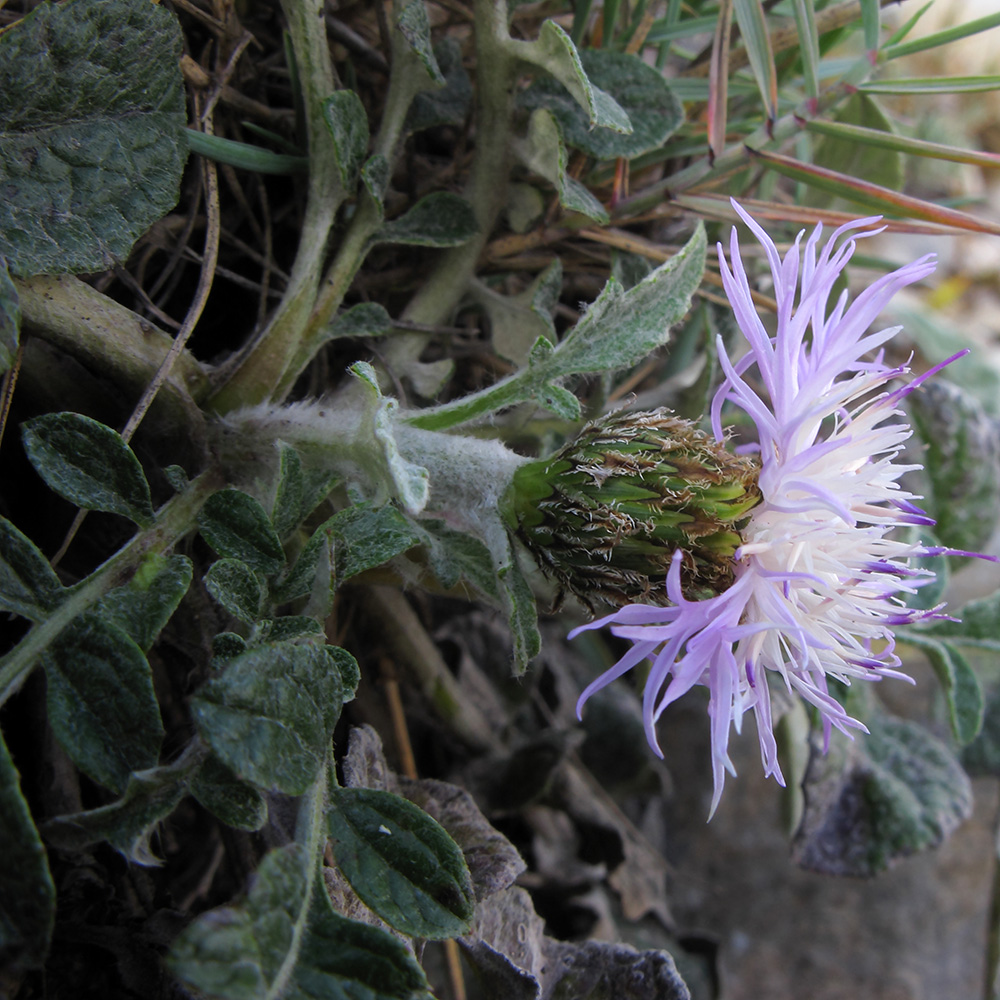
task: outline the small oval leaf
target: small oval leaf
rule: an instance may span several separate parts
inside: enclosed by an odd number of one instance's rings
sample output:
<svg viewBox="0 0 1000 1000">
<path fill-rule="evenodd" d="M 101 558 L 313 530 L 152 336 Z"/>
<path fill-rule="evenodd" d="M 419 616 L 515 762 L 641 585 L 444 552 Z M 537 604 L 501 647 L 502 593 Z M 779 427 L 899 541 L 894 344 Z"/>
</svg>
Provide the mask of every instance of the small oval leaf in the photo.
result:
<svg viewBox="0 0 1000 1000">
<path fill-rule="evenodd" d="M 285 562 L 283 550 L 279 539 L 265 510 L 256 499 L 236 489 L 224 489 L 212 495 L 206 502 L 198 518 L 199 527 L 206 540 L 219 555 L 243 561 L 253 569 L 268 575 L 280 572 Z"/>
<path fill-rule="evenodd" d="M 92 418 L 76 413 L 64 412 L 43 415 L 25 422 L 21 427 L 24 444 L 30 462 L 52 490 L 79 507 L 119 514 L 129 518 L 142 527 L 148 527 L 154 519 L 148 483 L 140 463 L 130 448 L 117 432 Z"/>
<path fill-rule="evenodd" d="M 326 818 L 336 861 L 358 896 L 387 923 L 405 934 L 432 939 L 453 937 L 467 932 L 474 908 L 474 896 L 469 872 L 460 849 L 440 825 L 416 805 L 392 793 L 375 789 L 349 788 L 335 790 Z"/>
</svg>

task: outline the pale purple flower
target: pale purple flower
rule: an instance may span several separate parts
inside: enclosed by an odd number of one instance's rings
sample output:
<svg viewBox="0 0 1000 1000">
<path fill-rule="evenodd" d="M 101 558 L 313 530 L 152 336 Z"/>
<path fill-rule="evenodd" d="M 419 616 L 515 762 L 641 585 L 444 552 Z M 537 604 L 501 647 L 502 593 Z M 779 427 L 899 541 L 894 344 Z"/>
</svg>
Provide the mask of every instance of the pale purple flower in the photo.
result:
<svg viewBox="0 0 1000 1000">
<path fill-rule="evenodd" d="M 682 551 L 676 552 L 665 584 L 672 607 L 631 605 L 571 632 L 605 627 L 634 646 L 618 663 L 587 687 L 578 702 L 578 714 L 589 697 L 647 658 L 652 661 L 642 704 L 649 745 L 661 756 L 654 725 L 665 708 L 696 685 L 708 687 L 714 784 L 713 813 L 720 799 L 726 770 L 735 774 L 727 749 L 731 726 L 739 730 L 744 712 L 754 711 L 765 773 L 783 784 L 773 731 L 768 676 L 818 709 L 827 739 L 831 730 L 865 729 L 828 691 L 828 680 L 903 678 L 894 650 L 893 627 L 940 616 L 940 611 L 907 608 L 904 598 L 933 577 L 910 561 L 941 552 L 898 538 L 897 526 L 934 524 L 898 480 L 915 466 L 896 462 L 912 430 L 900 418 L 900 400 L 941 366 L 893 390 L 887 385 L 908 369 L 885 365 L 880 349 L 900 328 L 867 332 L 896 291 L 928 276 L 935 267 L 931 254 L 878 279 L 850 303 L 845 290 L 830 308 L 831 290 L 855 250 L 855 239 L 871 235 L 874 217 L 843 224 L 820 250 L 821 225 L 801 244 L 802 232 L 783 260 L 765 231 L 735 201 L 733 206 L 767 252 L 778 306 L 776 335 L 769 335 L 756 312 L 734 229 L 730 245 L 731 272 L 718 245 L 724 287 L 750 350 L 734 363 L 718 340 L 718 353 L 725 379 L 714 399 L 710 417 L 716 438 L 723 440 L 722 409 L 727 401 L 742 409 L 757 425 L 762 501 L 753 510 L 736 554 L 735 579 L 725 592 L 701 601 L 686 600 L 681 588 Z"/>
</svg>

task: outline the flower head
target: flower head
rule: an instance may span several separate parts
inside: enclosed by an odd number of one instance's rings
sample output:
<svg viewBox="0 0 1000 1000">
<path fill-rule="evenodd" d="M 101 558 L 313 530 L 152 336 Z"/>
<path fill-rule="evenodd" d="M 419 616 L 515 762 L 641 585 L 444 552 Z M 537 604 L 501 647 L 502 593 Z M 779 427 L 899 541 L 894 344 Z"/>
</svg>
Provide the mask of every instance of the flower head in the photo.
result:
<svg viewBox="0 0 1000 1000">
<path fill-rule="evenodd" d="M 840 226 L 820 250 L 821 225 L 801 245 L 802 233 L 783 259 L 763 229 L 735 202 L 733 206 L 767 252 L 778 306 L 776 334 L 770 336 L 756 312 L 734 229 L 728 267 L 720 244 L 718 250 L 725 290 L 750 350 L 734 362 L 718 340 L 718 354 L 725 377 L 711 408 L 712 430 L 723 441 L 722 407 L 729 402 L 743 410 L 757 426 L 760 502 L 751 510 L 733 559 L 732 583 L 717 595 L 693 601 L 682 586 L 683 549 L 675 550 L 666 579 L 667 607 L 633 604 L 570 633 L 611 625 L 612 634 L 632 642 L 632 650 L 584 691 L 577 706 L 645 659 L 652 661 L 643 698 L 646 736 L 661 757 L 654 726 L 665 708 L 697 684 L 709 688 L 715 812 L 726 772 L 735 773 L 727 751 L 730 728 L 739 729 L 744 712 L 754 711 L 765 773 L 783 784 L 772 726 L 768 675 L 818 709 L 827 739 L 831 730 L 865 729 L 828 691 L 828 681 L 907 679 L 894 652 L 893 627 L 940 615 L 940 611 L 908 608 L 904 600 L 933 575 L 910 564 L 913 558 L 943 552 L 897 538 L 894 527 L 934 524 L 898 480 L 915 466 L 896 462 L 912 430 L 900 418 L 899 402 L 934 371 L 892 390 L 888 384 L 908 370 L 887 365 L 880 349 L 900 328 L 867 331 L 896 291 L 931 274 L 935 261 L 930 254 L 878 279 L 851 302 L 845 290 L 830 307 L 832 289 L 852 255 L 858 238 L 873 235 L 871 217 Z"/>
</svg>

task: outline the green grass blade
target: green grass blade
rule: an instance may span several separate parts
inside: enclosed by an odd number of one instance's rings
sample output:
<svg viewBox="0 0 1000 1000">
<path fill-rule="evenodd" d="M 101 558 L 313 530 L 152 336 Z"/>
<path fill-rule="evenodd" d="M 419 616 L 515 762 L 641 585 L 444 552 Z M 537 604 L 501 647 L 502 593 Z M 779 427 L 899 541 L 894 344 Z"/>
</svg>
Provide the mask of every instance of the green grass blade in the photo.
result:
<svg viewBox="0 0 1000 1000">
<path fill-rule="evenodd" d="M 879 45 L 880 19 L 880 5 L 879 0 L 861 0 L 861 8 L 865 48 L 868 53 L 877 53 Z"/>
<path fill-rule="evenodd" d="M 939 143 L 915 139 L 861 126 L 816 120 L 805 123 L 805 127 L 809 131 L 871 146 L 894 150 L 913 155 L 992 168 L 1000 168 L 1000 154 L 963 149 Z"/>
<path fill-rule="evenodd" d="M 805 91 L 809 99 L 814 100 L 819 96 L 819 68 L 820 56 L 818 34 L 816 24 L 814 0 L 792 0 L 792 4 L 799 41 L 799 49 L 802 61 Z"/>
<path fill-rule="evenodd" d="M 1000 26 L 1000 12 L 991 15 L 987 15 L 964 24 L 958 25 L 909 42 L 902 42 L 887 46 L 883 49 L 882 58 L 888 60 L 930 49 Z"/>
<path fill-rule="evenodd" d="M 1000 89 L 1000 75 L 983 75 L 967 77 L 930 77 L 872 81 L 859 86 L 859 90 L 871 93 L 902 95 L 964 93 L 970 93 L 990 91 Z"/>
<path fill-rule="evenodd" d="M 892 58 L 886 54 L 891 47 L 902 42 L 905 37 L 911 32 L 921 18 L 927 11 L 932 6 L 933 0 L 929 0 L 898 29 L 892 34 L 883 49 L 883 58 Z"/>
<path fill-rule="evenodd" d="M 213 160 L 239 168 L 267 174 L 287 174 L 308 171 L 308 158 L 277 153 L 255 146 L 207 134 L 186 128 L 185 135 L 189 148 L 193 151 Z"/>
<path fill-rule="evenodd" d="M 757 83 L 769 122 L 777 118 L 777 76 L 772 48 L 766 22 L 766 17 L 760 0 L 733 0 L 734 11 L 749 59 L 752 72 Z"/>
<path fill-rule="evenodd" d="M 727 128 L 729 70 L 728 69 L 733 8 L 733 0 L 720 0 L 719 16 L 715 27 L 709 71 L 709 94 L 706 113 L 707 119 L 709 150 L 712 158 L 724 148 Z"/>
</svg>

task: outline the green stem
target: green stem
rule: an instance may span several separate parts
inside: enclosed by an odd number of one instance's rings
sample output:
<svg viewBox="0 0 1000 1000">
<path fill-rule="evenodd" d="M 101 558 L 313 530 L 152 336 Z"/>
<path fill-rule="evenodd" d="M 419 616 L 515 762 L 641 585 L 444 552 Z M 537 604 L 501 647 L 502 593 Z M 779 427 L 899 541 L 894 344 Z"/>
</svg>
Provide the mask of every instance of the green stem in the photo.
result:
<svg viewBox="0 0 1000 1000">
<path fill-rule="evenodd" d="M 279 399 L 283 399 L 324 342 L 325 332 L 333 320 L 383 221 L 382 207 L 366 190 L 362 189 L 356 213 L 331 265 L 320 284 L 312 311 L 303 329 L 298 349 L 288 367 L 275 395 Z M 392 34 L 392 70 L 380 127 L 372 145 L 373 155 L 382 155 L 391 165 L 394 161 L 403 135 L 407 114 L 415 94 L 426 88 L 429 79 L 425 68 L 399 30 Z"/>
<path fill-rule="evenodd" d="M 473 239 L 442 254 L 432 272 L 403 312 L 403 319 L 433 326 L 446 322 L 460 302 L 506 199 L 509 168 L 511 85 L 514 71 L 507 27 L 507 6 L 505 0 L 474 0 L 477 79 L 477 107 L 475 153 L 467 192 L 480 229 Z M 395 339 L 386 349 L 385 360 L 390 368 L 402 374 L 418 360 L 426 345 L 429 335 L 409 335 Z"/>
<path fill-rule="evenodd" d="M 316 779 L 301 800 L 295 840 L 302 845 L 305 856 L 303 865 L 305 885 L 302 902 L 292 927 L 292 935 L 284 959 L 266 993 L 263 1000 L 277 1000 L 286 993 L 294 975 L 308 927 L 308 920 L 317 879 L 321 853 L 325 843 L 325 830 L 324 826 L 327 784 L 330 762 L 328 753 Z"/>
<path fill-rule="evenodd" d="M 323 103 L 336 88 L 325 28 L 323 0 L 282 0 L 299 71 L 306 114 L 309 155 L 309 184 L 304 223 L 288 286 L 274 316 L 255 345 L 211 400 L 211 407 L 219 413 L 265 401 L 274 395 L 290 363 L 302 346 L 308 319 L 314 308 L 328 240 L 339 207 L 346 197 L 340 179 L 335 147 L 323 114 Z"/>
<path fill-rule="evenodd" d="M 145 559 L 168 549 L 194 526 L 197 515 L 208 496 L 223 485 L 222 477 L 214 470 L 208 470 L 191 483 L 188 488 L 162 507 L 152 528 L 139 534 L 76 587 L 46 620 L 33 626 L 16 647 L 0 660 L 0 705 L 4 704 L 26 679 L 41 655 L 71 621 L 89 609 L 108 591 L 129 581 Z"/>
</svg>

